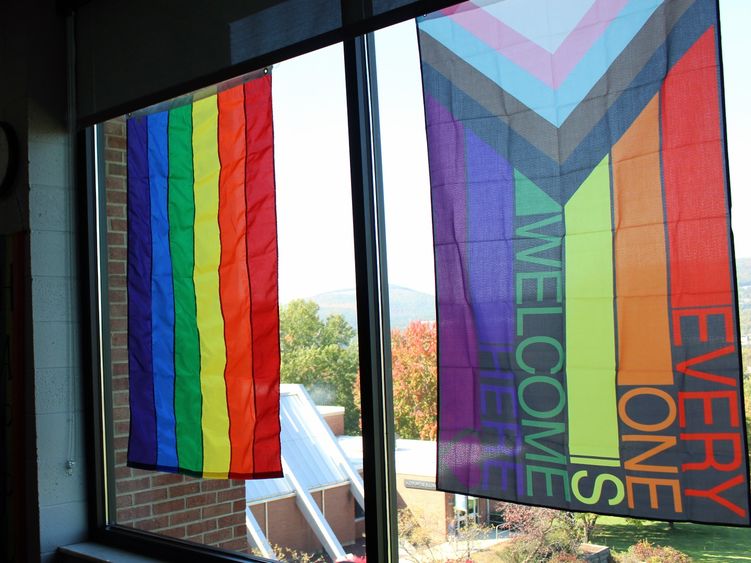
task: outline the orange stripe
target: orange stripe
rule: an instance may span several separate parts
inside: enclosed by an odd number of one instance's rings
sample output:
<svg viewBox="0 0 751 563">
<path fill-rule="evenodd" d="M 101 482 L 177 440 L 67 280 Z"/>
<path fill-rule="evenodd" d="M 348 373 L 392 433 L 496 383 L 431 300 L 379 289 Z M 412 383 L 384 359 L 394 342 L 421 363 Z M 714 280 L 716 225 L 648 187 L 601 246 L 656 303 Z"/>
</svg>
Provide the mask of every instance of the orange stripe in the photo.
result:
<svg viewBox="0 0 751 563">
<path fill-rule="evenodd" d="M 246 255 L 245 148 L 245 125 L 244 92 L 241 85 L 218 94 L 218 142 L 221 167 L 219 189 L 219 219 L 221 247 L 221 260 L 219 269 L 221 306 L 224 319 L 224 330 L 227 358 L 225 373 L 228 409 L 230 422 L 229 431 L 231 448 L 230 477 L 242 478 L 253 473 L 253 436 L 255 420 L 252 373 L 252 342 L 249 276 Z"/>
<path fill-rule="evenodd" d="M 618 385 L 667 385 L 673 383 L 668 308 L 667 262 L 660 169 L 659 109 L 658 96 L 655 96 L 629 129 L 613 148 L 613 171 L 616 287 L 617 301 L 619 361 L 617 379 Z"/>
</svg>

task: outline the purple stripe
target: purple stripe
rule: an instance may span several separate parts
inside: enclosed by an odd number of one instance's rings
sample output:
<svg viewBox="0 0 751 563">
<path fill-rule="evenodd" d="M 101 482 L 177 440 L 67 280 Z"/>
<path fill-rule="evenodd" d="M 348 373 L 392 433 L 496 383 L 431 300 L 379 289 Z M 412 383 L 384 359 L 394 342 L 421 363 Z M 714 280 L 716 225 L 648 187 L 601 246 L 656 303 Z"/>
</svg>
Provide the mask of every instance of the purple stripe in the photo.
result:
<svg viewBox="0 0 751 563">
<path fill-rule="evenodd" d="M 513 278 L 513 264 L 514 260 L 513 237 L 514 205 L 513 194 L 513 170 L 507 161 L 471 132 L 467 131 L 465 136 L 466 148 L 465 154 L 468 184 L 467 195 L 469 241 L 468 246 L 469 260 L 468 265 L 471 300 L 478 340 L 481 344 L 486 343 L 496 348 L 504 344 L 509 351 L 514 345 L 515 312 Z"/>
<path fill-rule="evenodd" d="M 154 396 L 151 330 L 152 332 L 151 296 L 152 243 L 151 239 L 147 120 L 143 117 L 129 119 L 127 125 L 128 151 L 128 195 L 127 199 L 128 217 L 128 338 L 129 359 L 130 433 L 128 453 L 128 462 L 153 465 L 157 463 L 156 420 Z"/>
<path fill-rule="evenodd" d="M 475 329 L 469 301 L 470 289 L 467 285 L 466 266 L 467 261 L 466 192 L 464 153 L 464 129 L 443 106 L 426 92 L 425 97 L 432 197 L 438 310 L 439 374 L 439 467 L 451 470 L 460 481 L 468 485 L 477 478 L 470 474 L 476 471 L 480 449 L 472 434 L 476 428 L 475 371 L 477 360 Z"/>
<path fill-rule="evenodd" d="M 577 25 L 553 54 L 484 10 L 468 2 L 463 9 L 446 9 L 441 12 L 492 48 L 552 88 L 558 88 L 626 4 L 629 0 L 596 0 Z"/>
</svg>

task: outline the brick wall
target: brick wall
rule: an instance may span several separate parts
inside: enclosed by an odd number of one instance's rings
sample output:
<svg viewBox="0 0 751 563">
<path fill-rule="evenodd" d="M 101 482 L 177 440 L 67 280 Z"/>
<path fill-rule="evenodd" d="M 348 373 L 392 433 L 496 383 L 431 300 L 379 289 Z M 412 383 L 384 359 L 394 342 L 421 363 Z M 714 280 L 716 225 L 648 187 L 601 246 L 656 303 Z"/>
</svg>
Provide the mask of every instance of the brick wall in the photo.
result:
<svg viewBox="0 0 751 563">
<path fill-rule="evenodd" d="M 245 523 L 245 481 L 229 480 L 203 480 L 189 477 L 128 468 L 125 464 L 129 426 L 126 266 L 127 255 L 126 168 L 126 132 L 123 118 L 104 123 L 105 147 L 104 151 L 107 229 L 107 263 L 108 269 L 111 359 L 116 493 L 117 497 L 116 523 L 169 536 L 233 550 L 248 551 Z"/>
<path fill-rule="evenodd" d="M 356 530 L 354 516 L 355 510 L 354 506 L 356 501 L 352 495 L 348 485 L 327 489 L 322 491 L 323 497 L 322 502 L 324 515 L 332 530 L 343 546 L 349 545 L 355 542 L 356 538 Z"/>
<path fill-rule="evenodd" d="M 251 510 L 259 526 L 271 544 L 309 553 L 320 553 L 323 548 L 315 533 L 298 507 L 294 496 L 273 500 L 273 501 L 251 505 Z M 349 489 L 349 485 L 345 484 L 327 489 L 311 492 L 312 497 L 324 515 L 332 530 L 343 546 L 351 545 L 363 534 L 357 535 L 357 527 L 354 517 L 354 499 Z"/>
<path fill-rule="evenodd" d="M 331 407 L 326 406 L 322 407 L 318 407 L 318 411 L 331 430 L 335 437 L 344 435 L 344 415 L 345 413 L 344 408 L 338 407 Z"/>
<path fill-rule="evenodd" d="M 405 480 L 427 480 L 425 475 L 397 474 L 397 503 L 399 509 L 409 508 L 436 541 L 445 541 L 449 524 L 453 519 L 453 495 L 439 491 L 406 487 Z"/>
</svg>

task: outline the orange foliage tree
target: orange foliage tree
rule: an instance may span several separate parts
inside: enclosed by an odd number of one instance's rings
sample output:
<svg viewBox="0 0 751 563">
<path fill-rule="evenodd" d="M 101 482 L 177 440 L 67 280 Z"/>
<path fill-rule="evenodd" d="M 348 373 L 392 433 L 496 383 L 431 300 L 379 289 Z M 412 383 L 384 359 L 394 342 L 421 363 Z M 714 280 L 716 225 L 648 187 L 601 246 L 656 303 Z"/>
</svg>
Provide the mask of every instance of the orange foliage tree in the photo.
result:
<svg viewBox="0 0 751 563">
<path fill-rule="evenodd" d="M 393 329 L 391 341 L 393 393 L 395 428 L 396 434 L 401 438 L 435 440 L 437 433 L 436 407 L 437 403 L 437 331 L 435 322 L 425 322 L 413 321 L 403 330 Z"/>
</svg>

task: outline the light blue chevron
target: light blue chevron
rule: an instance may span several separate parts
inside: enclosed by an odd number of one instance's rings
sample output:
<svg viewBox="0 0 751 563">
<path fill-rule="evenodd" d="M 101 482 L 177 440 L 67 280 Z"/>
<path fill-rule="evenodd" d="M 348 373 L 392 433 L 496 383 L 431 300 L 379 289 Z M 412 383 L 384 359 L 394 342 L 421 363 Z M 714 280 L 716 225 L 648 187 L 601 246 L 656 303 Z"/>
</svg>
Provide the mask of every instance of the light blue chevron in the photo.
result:
<svg viewBox="0 0 751 563">
<path fill-rule="evenodd" d="M 419 22 L 419 27 L 458 56 L 556 127 L 560 126 L 582 101 L 595 83 L 600 79 L 664 0 L 630 0 L 618 17 L 614 19 L 603 34 L 584 56 L 557 90 L 553 89 L 517 65 L 447 17 L 424 19 Z"/>
</svg>

